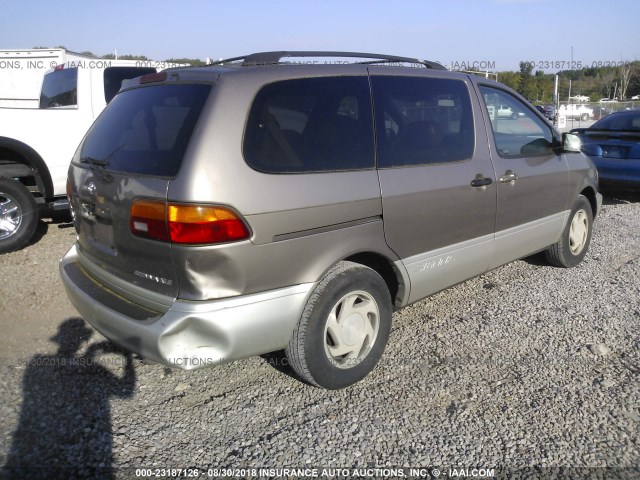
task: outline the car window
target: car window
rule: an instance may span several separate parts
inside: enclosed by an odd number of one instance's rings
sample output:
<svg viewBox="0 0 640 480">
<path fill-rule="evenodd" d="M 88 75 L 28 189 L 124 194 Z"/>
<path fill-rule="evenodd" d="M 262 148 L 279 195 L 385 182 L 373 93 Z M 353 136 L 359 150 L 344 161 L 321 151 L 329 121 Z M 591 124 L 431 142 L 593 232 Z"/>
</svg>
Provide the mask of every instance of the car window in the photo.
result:
<svg viewBox="0 0 640 480">
<path fill-rule="evenodd" d="M 71 68 L 69 69 L 62 69 L 56 70 L 44 76 L 43 84 L 41 92 L 39 108 L 44 109 L 55 107 L 72 106 L 77 105 L 77 84 L 78 68 Z"/>
<path fill-rule="evenodd" d="M 486 86 L 479 86 L 488 112 L 498 154 L 504 158 L 514 158 L 553 155 L 553 138 L 552 131 L 545 121 L 541 119 L 526 105 L 514 96 L 502 90 Z"/>
<path fill-rule="evenodd" d="M 376 134 L 378 149 L 378 168 L 384 168 L 463 161 L 472 156 L 474 148 L 473 114 L 468 89 L 464 82 L 457 80 L 415 77 L 377 76 L 372 78 L 372 85 L 376 118 Z"/>
<path fill-rule="evenodd" d="M 104 88 L 105 100 L 108 104 L 117 93 L 121 87 L 122 81 L 126 79 L 130 79 L 150 73 L 156 73 L 156 68 L 140 67 L 109 67 L 104 70 L 103 79 L 104 77 Z"/>
<path fill-rule="evenodd" d="M 269 173 L 299 173 L 367 169 L 374 169 L 373 129 L 368 77 L 349 76 L 296 79 L 276 82 L 265 86 L 257 95 L 251 108 L 245 133 L 244 153 L 247 163 L 256 170 Z"/>
<path fill-rule="evenodd" d="M 207 85 L 183 85 L 159 85 L 133 89 L 125 91 L 116 96 L 99 117 L 90 129 L 81 145 L 80 160 L 92 163 L 99 162 L 109 171 L 159 176 L 175 176 L 180 168 L 191 135 L 211 87 Z"/>
</svg>

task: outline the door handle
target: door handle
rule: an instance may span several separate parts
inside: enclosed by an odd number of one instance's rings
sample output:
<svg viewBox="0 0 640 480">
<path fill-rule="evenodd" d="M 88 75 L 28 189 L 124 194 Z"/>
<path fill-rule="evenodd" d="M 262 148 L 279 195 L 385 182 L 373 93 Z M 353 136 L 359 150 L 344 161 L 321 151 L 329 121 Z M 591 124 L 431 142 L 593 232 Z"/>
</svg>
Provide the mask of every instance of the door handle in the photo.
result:
<svg viewBox="0 0 640 480">
<path fill-rule="evenodd" d="M 507 170 L 504 175 L 499 178 L 501 179 L 499 179 L 501 183 L 509 183 L 514 184 L 518 179 L 518 175 L 511 171 L 512 170 Z"/>
<path fill-rule="evenodd" d="M 492 183 L 492 179 L 491 178 L 479 176 L 472 180 L 470 185 L 473 187 L 485 187 L 491 184 Z"/>
</svg>

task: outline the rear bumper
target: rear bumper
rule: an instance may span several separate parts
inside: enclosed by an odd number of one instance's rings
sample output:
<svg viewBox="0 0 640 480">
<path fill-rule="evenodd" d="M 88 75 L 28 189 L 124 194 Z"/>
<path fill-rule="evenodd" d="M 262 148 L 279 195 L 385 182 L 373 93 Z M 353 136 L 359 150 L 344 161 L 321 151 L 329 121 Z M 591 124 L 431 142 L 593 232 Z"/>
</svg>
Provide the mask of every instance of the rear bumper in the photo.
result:
<svg viewBox="0 0 640 480">
<path fill-rule="evenodd" d="M 301 314 L 308 296 L 314 284 L 303 284 L 260 293 L 219 300 L 198 302 L 175 300 L 165 312 L 155 312 L 122 298 L 89 274 L 82 266 L 74 245 L 60 262 L 60 272 L 68 297 L 84 319 L 107 338 L 133 352 L 159 363 L 187 370 L 191 370 L 275 351 L 286 347 Z"/>
<path fill-rule="evenodd" d="M 598 170 L 601 185 L 620 186 L 634 188 L 640 188 L 640 160 L 636 159 L 627 159 L 623 160 L 611 159 L 600 157 L 592 158 Z"/>
</svg>

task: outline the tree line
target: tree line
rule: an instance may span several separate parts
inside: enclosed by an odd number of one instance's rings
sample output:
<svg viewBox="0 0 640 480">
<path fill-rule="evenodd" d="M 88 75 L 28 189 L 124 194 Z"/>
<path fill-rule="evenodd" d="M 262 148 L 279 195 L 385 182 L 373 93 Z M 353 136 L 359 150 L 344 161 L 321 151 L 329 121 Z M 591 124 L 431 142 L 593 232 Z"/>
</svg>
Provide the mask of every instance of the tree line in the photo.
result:
<svg viewBox="0 0 640 480">
<path fill-rule="evenodd" d="M 619 66 L 593 67 L 571 70 L 566 70 L 557 72 L 559 79 L 558 93 L 561 101 L 567 101 L 569 96 L 587 96 L 592 101 L 597 101 L 602 98 L 624 100 L 640 93 L 640 61 L 624 62 Z M 534 102 L 549 103 L 553 101 L 555 74 L 547 74 L 539 69 L 533 74 L 533 65 L 526 62 L 521 62 L 519 71 L 497 72 L 498 81 L 512 88 L 528 99 Z"/>
</svg>

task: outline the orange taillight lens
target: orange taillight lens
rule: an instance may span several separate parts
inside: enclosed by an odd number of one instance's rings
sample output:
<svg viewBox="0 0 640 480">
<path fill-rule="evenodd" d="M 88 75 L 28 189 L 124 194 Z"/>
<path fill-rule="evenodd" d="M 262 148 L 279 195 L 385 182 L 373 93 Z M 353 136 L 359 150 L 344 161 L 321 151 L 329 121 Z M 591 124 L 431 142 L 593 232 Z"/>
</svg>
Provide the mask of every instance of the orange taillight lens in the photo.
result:
<svg viewBox="0 0 640 480">
<path fill-rule="evenodd" d="M 230 209 L 218 206 L 167 203 L 150 200 L 138 200 L 131 205 L 130 226 L 132 233 L 154 239 L 182 244 L 211 244 L 231 242 L 248 239 L 250 235 L 249 231 L 242 218 Z"/>
</svg>

